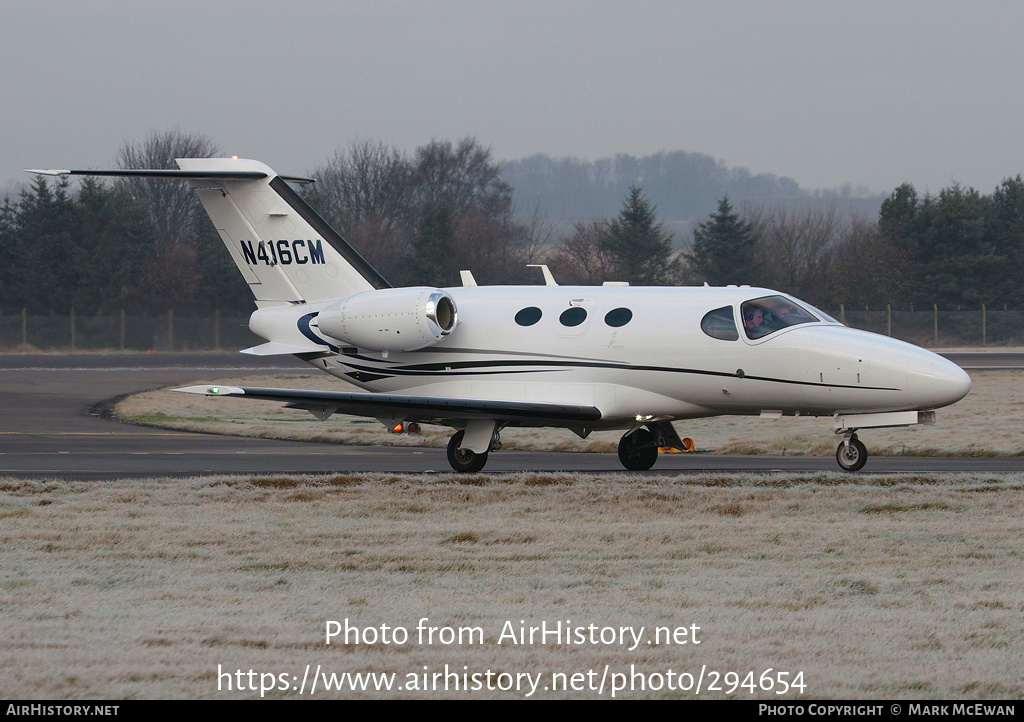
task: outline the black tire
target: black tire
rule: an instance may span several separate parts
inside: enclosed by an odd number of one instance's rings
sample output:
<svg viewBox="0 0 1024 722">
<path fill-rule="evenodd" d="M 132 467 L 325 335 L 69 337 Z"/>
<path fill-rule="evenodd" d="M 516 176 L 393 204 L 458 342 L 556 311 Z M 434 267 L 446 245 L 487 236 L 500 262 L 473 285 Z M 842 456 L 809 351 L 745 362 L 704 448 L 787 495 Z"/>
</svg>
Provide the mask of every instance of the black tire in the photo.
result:
<svg viewBox="0 0 1024 722">
<path fill-rule="evenodd" d="M 866 463 L 868 456 L 866 448 L 862 442 L 855 436 L 850 439 L 848 446 L 841 442 L 837 449 L 836 458 L 839 465 L 844 471 L 853 472 L 860 470 Z"/>
<path fill-rule="evenodd" d="M 468 449 L 458 449 L 464 437 L 464 431 L 459 431 L 451 437 L 448 444 L 447 451 L 448 460 L 453 470 L 462 473 L 471 473 L 481 471 L 487 462 L 488 452 L 476 453 Z"/>
<path fill-rule="evenodd" d="M 640 429 L 632 433 L 624 435 L 619 442 L 618 455 L 621 463 L 626 470 L 645 471 L 651 469 L 657 460 L 658 456 L 658 448 L 654 445 L 652 433 L 645 429 Z"/>
</svg>

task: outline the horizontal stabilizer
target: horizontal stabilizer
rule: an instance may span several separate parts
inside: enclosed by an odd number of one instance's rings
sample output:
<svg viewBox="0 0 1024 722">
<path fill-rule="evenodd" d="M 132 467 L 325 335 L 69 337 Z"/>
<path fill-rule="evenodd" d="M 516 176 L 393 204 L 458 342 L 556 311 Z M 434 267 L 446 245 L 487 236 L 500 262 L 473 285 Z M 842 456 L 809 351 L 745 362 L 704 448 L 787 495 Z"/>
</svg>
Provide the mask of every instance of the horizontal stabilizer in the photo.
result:
<svg viewBox="0 0 1024 722">
<path fill-rule="evenodd" d="M 39 175 L 58 176 L 79 175 L 115 177 L 135 177 L 174 178 L 200 180 L 256 180 L 269 177 L 268 172 L 256 171 L 155 169 L 107 169 L 85 170 L 59 169 L 23 169 L 27 172 Z M 281 176 L 284 181 L 296 183 L 313 183 L 315 179 L 289 176 Z"/>
<path fill-rule="evenodd" d="M 329 350 L 328 345 L 299 345 L 276 342 L 270 342 L 242 350 L 241 353 L 257 356 L 290 355 L 324 352 Z"/>
<path fill-rule="evenodd" d="M 488 419 L 529 424 L 538 421 L 541 426 L 590 424 L 601 419 L 601 411 L 593 406 L 534 402 L 419 396 L 386 393 L 336 392 L 311 390 L 225 386 L 192 386 L 174 390 L 211 396 L 234 396 L 254 399 L 278 401 L 295 408 L 314 409 L 329 409 L 342 414 L 379 418 L 389 416 L 425 423 L 444 423 L 455 420 Z"/>
</svg>

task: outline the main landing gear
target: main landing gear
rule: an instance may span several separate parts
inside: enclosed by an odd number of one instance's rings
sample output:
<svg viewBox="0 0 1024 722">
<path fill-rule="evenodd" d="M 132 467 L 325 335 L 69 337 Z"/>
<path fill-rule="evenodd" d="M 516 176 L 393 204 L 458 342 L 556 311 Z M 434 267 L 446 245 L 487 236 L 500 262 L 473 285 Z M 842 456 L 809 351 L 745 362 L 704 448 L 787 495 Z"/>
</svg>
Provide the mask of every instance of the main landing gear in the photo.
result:
<svg viewBox="0 0 1024 722">
<path fill-rule="evenodd" d="M 660 447 L 669 447 L 684 451 L 688 450 L 669 421 L 649 422 L 644 427 L 636 428 L 625 434 L 620 440 L 618 447 L 618 454 L 620 462 L 626 470 L 643 471 L 651 469 L 657 460 Z"/>
<path fill-rule="evenodd" d="M 659 447 L 655 444 L 653 435 L 647 429 L 641 428 L 623 436 L 618 445 L 618 454 L 620 462 L 626 470 L 643 471 L 651 469 L 657 460 Z"/>
<path fill-rule="evenodd" d="M 836 457 L 839 466 L 845 471 L 851 472 L 860 470 L 866 463 L 868 455 L 865 445 L 859 440 L 856 434 L 856 428 L 843 431 L 843 440 L 837 448 Z"/>
<path fill-rule="evenodd" d="M 465 431 L 459 431 L 451 437 L 447 447 L 447 455 L 449 463 L 454 471 L 459 472 L 474 473 L 482 470 L 486 463 L 489 451 L 477 453 L 467 449 L 459 449 L 465 434 Z"/>
<path fill-rule="evenodd" d="M 449 441 L 447 448 L 447 455 L 449 463 L 454 471 L 462 473 L 474 473 L 482 470 L 486 463 L 490 451 L 495 451 L 501 449 L 500 430 L 497 426 L 492 429 L 488 450 L 483 452 L 475 452 L 468 448 L 459 448 L 465 437 L 465 430 L 461 430 L 454 434 Z"/>
<path fill-rule="evenodd" d="M 645 471 L 651 469 L 658 459 L 659 447 L 670 447 L 682 450 L 688 450 L 668 420 L 648 423 L 628 431 L 621 439 L 618 446 L 619 460 L 625 469 L 636 471 Z M 468 448 L 460 448 L 466 437 L 466 430 L 459 430 L 450 438 L 447 448 L 448 461 L 454 471 L 464 473 L 473 473 L 481 471 L 486 464 L 489 452 L 501 449 L 501 443 L 499 434 L 500 428 L 494 425 L 488 451 L 476 452 Z M 589 429 L 580 434 L 584 439 L 589 433 Z"/>
</svg>

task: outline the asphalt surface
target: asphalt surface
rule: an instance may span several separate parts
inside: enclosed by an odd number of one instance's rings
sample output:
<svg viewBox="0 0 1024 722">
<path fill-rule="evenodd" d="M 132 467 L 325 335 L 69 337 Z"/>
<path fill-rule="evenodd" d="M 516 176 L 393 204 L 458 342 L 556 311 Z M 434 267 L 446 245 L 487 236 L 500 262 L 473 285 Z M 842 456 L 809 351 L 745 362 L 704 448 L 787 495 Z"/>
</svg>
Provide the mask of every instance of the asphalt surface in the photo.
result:
<svg viewBox="0 0 1024 722">
<path fill-rule="evenodd" d="M 975 369 L 1024 369 L 1024 353 L 1009 351 L 983 351 L 979 352 L 946 352 L 940 354 L 968 371 Z"/>
<path fill-rule="evenodd" d="M 186 384 L 202 377 L 274 373 L 309 373 L 310 367 L 289 357 L 258 358 L 231 353 L 175 354 L 24 354 L 0 355 L 0 476 L 84 480 L 236 473 L 325 473 L 351 471 L 450 472 L 444 449 L 352 446 L 269 440 L 169 431 L 128 425 L 103 417 L 113 400 L 132 393 L 174 384 Z M 692 471 L 835 471 L 839 469 L 832 457 L 720 456 L 705 454 L 662 454 L 652 472 L 673 473 Z M 542 471 L 623 472 L 615 454 L 505 451 L 491 454 L 485 472 Z M 971 458 L 871 457 L 862 472 L 1024 472 L 1024 458 Z M 984 358 L 984 368 L 1024 366 L 1024 354 L 991 354 L 1003 359 Z M 948 355 L 959 363 L 964 355 Z"/>
</svg>

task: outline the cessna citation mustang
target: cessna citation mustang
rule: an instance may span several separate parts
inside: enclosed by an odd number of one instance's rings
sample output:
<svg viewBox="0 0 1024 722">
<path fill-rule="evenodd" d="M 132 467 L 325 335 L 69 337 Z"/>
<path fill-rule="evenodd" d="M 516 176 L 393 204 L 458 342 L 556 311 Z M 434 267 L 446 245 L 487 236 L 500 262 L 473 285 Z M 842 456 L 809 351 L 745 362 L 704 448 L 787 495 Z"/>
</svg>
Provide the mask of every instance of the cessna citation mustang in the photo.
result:
<svg viewBox="0 0 1024 722">
<path fill-rule="evenodd" d="M 334 413 L 374 417 L 389 427 L 400 422 L 436 423 L 456 430 L 448 445 L 448 460 L 455 471 L 482 470 L 489 452 L 500 448 L 500 431 L 506 427 L 565 427 L 583 438 L 598 430 L 624 430 L 617 452 L 624 468 L 645 471 L 655 464 L 660 446 L 684 448 L 671 421 L 722 415 L 830 417 L 841 440 L 835 457 L 843 470 L 858 471 L 868 456 L 857 430 L 933 422 L 935 409 L 960 401 L 970 391 L 970 377 L 955 364 L 913 345 L 847 327 L 808 304 L 774 290 L 746 287 L 631 287 L 617 282 L 598 287 L 559 287 L 544 266 L 545 286 L 477 286 L 470 272 L 462 272 L 463 287 L 392 287 L 288 185 L 310 180 L 283 176 L 256 160 L 178 159 L 179 170 L 45 170 L 42 174 L 184 178 L 194 188 L 257 301 L 249 328 L 267 342 L 242 352 L 257 355 L 293 355 L 365 391 L 359 392 L 216 386 L 178 389 L 193 393 L 279 401 L 325 420 Z"/>
</svg>

